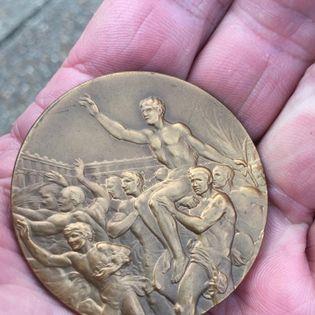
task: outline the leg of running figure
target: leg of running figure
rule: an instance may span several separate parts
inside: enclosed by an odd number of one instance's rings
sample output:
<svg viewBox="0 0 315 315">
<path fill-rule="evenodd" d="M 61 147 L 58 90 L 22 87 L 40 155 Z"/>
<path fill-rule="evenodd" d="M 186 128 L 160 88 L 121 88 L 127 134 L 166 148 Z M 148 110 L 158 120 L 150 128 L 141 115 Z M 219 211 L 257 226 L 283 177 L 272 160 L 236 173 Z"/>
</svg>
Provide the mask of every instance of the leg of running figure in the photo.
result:
<svg viewBox="0 0 315 315">
<path fill-rule="evenodd" d="M 174 272 L 171 281 L 175 283 L 181 280 L 188 262 L 188 259 L 185 255 L 182 247 L 177 228 L 177 224 L 170 212 L 166 208 L 169 203 L 170 207 L 174 207 L 174 203 L 185 196 L 192 188 L 185 178 L 181 180 L 175 180 L 167 184 L 152 195 L 149 204 L 150 207 L 157 220 L 160 229 L 171 251 L 174 261 Z"/>
<path fill-rule="evenodd" d="M 196 263 L 190 263 L 178 287 L 176 303 L 175 307 L 175 311 L 177 315 L 195 315 L 198 301 L 202 293 L 207 289 L 209 280 L 209 275 L 203 266 Z"/>
</svg>

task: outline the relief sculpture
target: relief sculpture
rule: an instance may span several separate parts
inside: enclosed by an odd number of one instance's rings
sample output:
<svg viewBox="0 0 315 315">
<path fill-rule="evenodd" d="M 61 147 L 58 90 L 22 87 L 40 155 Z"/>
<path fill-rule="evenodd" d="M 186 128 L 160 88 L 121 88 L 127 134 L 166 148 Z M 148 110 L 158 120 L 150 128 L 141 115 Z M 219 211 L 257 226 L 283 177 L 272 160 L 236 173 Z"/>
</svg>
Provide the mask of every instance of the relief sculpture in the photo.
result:
<svg viewBox="0 0 315 315">
<path fill-rule="evenodd" d="M 267 211 L 265 182 L 258 155 L 248 138 L 241 137 L 238 144 L 242 149 L 233 156 L 228 156 L 223 148 L 202 139 L 194 134 L 194 126 L 186 122 L 170 122 L 166 119 L 168 106 L 161 97 L 151 96 L 140 99 L 138 109 L 141 116 L 143 129 L 129 128 L 128 121 L 122 122 L 107 114 L 106 105 L 96 101 L 88 94 L 78 94 L 72 106 L 94 128 L 98 128 L 100 133 L 109 138 L 113 146 L 117 143 L 128 143 L 136 148 L 140 146 L 150 150 L 151 156 L 124 159 L 124 151 L 114 160 L 107 159 L 104 151 L 104 162 L 86 158 L 89 152 L 58 162 L 54 156 L 43 156 L 47 153 L 22 150 L 17 164 L 12 199 L 15 225 L 21 246 L 32 268 L 49 289 L 71 307 L 82 314 L 117 315 L 138 315 L 143 314 L 170 315 L 174 314 L 189 315 L 201 314 L 227 297 L 241 281 L 252 264 L 262 240 Z M 45 165 L 39 172 L 29 171 L 29 160 L 33 165 Z M 96 150 L 97 146 L 91 137 L 91 144 L 81 150 Z M 106 165 L 106 171 L 100 171 L 100 165 Z M 211 126 L 207 126 L 207 134 L 211 133 Z"/>
</svg>

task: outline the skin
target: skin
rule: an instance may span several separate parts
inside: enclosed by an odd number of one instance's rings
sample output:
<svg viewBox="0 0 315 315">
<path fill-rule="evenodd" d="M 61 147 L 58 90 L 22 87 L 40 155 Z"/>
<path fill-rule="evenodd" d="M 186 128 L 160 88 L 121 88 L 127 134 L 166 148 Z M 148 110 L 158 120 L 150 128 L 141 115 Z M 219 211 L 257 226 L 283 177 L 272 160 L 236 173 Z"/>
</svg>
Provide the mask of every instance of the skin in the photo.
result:
<svg viewBox="0 0 315 315">
<path fill-rule="evenodd" d="M 225 166 L 215 166 L 213 169 L 213 187 L 219 191 L 224 192 L 229 195 L 238 214 L 238 218 L 236 226 L 236 231 L 243 232 L 250 236 L 253 242 L 257 241 L 259 237 L 262 226 L 264 221 L 262 209 L 263 204 L 261 204 L 262 195 L 259 190 L 254 187 L 246 186 L 235 188 L 231 179 L 231 169 L 229 169 Z"/>
<path fill-rule="evenodd" d="M 47 209 L 55 211 L 58 205 L 58 202 L 56 196 L 51 192 L 46 191 L 45 189 L 41 189 L 39 192 L 42 199 L 42 203 Z"/>
<path fill-rule="evenodd" d="M 71 200 L 70 192 L 65 188 L 61 191 L 59 200 L 58 201 L 58 211 L 44 217 L 38 217 L 36 222 L 30 221 L 29 222 L 33 232 L 38 235 L 52 235 L 61 233 L 66 225 L 72 222 L 78 221 L 90 223 L 94 228 L 97 236 L 97 240 L 108 240 L 105 230 L 105 221 L 104 216 L 107 210 L 110 199 L 109 195 L 106 189 L 105 189 L 98 184 L 87 179 L 84 175 L 84 163 L 81 159 L 77 159 L 74 164 L 75 168 L 75 172 L 77 179 L 93 193 L 95 200 L 91 205 L 84 210 L 83 204 L 75 204 L 73 200 Z M 57 172 L 50 172 L 48 175 L 49 180 L 57 183 L 62 186 L 67 187 L 68 184 L 65 178 Z M 18 215 L 14 215 L 17 219 L 21 215 L 33 220 L 34 218 L 30 218 L 25 212 L 17 211 Z M 43 201 L 47 202 L 46 197 Z M 51 202 L 51 197 L 48 201 Z"/>
<path fill-rule="evenodd" d="M 108 232 L 111 237 L 116 238 L 120 236 L 130 229 L 133 230 L 132 231 L 140 241 L 143 246 L 146 242 L 145 241 L 145 233 L 139 229 L 139 225 L 140 221 L 138 221 L 138 224 L 135 224 L 139 215 L 137 211 L 134 208 L 134 199 L 138 197 L 141 194 L 142 190 L 138 183 L 137 176 L 129 172 L 122 176 L 122 187 L 127 196 L 133 197 L 132 198 L 122 202 L 118 208 L 118 212 L 114 218 L 108 222 L 107 227 Z M 135 226 L 138 225 L 138 228 Z"/>
<path fill-rule="evenodd" d="M 270 204 L 267 227 L 261 251 L 252 269 L 244 281 L 230 297 L 210 312 L 215 315 L 230 314 L 236 315 L 287 314 L 300 315 L 315 313 L 315 242 L 315 227 L 313 223 L 315 203 L 315 155 L 314 138 L 315 114 L 314 110 L 315 82 L 315 69 L 313 65 L 315 54 L 315 29 L 313 21 L 315 14 L 315 2 L 303 0 L 284 1 L 238 0 L 230 7 L 231 1 L 173 1 L 137 0 L 132 7 L 127 0 L 105 1 L 71 52 L 65 63 L 38 96 L 36 100 L 16 122 L 11 133 L 1 137 L 0 142 L 0 201 L 2 234 L 0 246 L 2 272 L 0 291 L 1 308 L 13 314 L 34 314 L 34 310 L 40 313 L 69 313 L 61 304 L 38 285 L 19 252 L 12 227 L 9 200 L 9 190 L 12 171 L 18 150 L 30 127 L 48 105 L 67 90 L 98 75 L 127 70 L 148 70 L 173 75 L 187 80 L 200 86 L 224 102 L 242 122 L 256 143 L 264 165 L 269 186 Z M 217 31 L 210 37 L 215 27 Z"/>
<path fill-rule="evenodd" d="M 155 157 L 161 164 L 171 170 L 186 168 L 192 166 L 196 166 L 197 161 L 195 157 L 196 153 L 201 156 L 214 161 L 219 161 L 233 165 L 233 163 L 231 159 L 221 155 L 214 147 L 203 143 L 192 135 L 188 127 L 180 123 L 169 123 L 164 118 L 164 108 L 147 99 L 140 102 L 140 108 L 142 116 L 145 121 L 150 128 L 141 130 L 133 130 L 126 127 L 102 113 L 100 111 L 96 103 L 86 94 L 79 102 L 110 134 L 119 140 L 123 140 L 137 144 L 147 144 Z M 136 208 L 141 209 L 140 214 L 149 205 L 158 223 L 161 232 L 165 240 L 173 258 L 174 271 L 172 277 L 172 282 L 176 283 L 180 280 L 188 263 L 188 259 L 184 253 L 177 230 L 176 222 L 172 218 L 160 205 L 161 200 L 175 202 L 183 198 L 189 192 L 190 188 L 186 178 L 180 179 L 182 174 L 167 183 L 162 181 L 161 185 L 157 185 L 149 194 L 147 192 L 143 197 L 142 204 L 136 203 Z M 149 228 L 153 231 L 153 226 L 156 222 L 149 222 L 144 219 Z"/>
<path fill-rule="evenodd" d="M 48 217 L 54 214 L 58 211 L 57 206 L 58 208 L 58 199 L 56 195 L 52 192 L 47 191 L 47 189 L 41 189 L 40 188 L 39 193 L 42 199 L 42 204 L 45 208 L 38 209 L 36 210 L 24 208 L 17 208 L 15 209 L 15 213 L 19 214 L 31 220 L 39 221 L 44 220 Z"/>
<path fill-rule="evenodd" d="M 122 173 L 122 186 L 127 196 L 132 198 L 122 202 L 115 216 L 107 223 L 107 232 L 114 239 L 122 235 L 129 230 L 131 231 L 138 240 L 142 246 L 146 255 L 156 255 L 156 244 L 157 240 L 153 238 L 151 233 L 143 222 L 138 213 L 134 208 L 134 200 L 142 193 L 142 188 L 136 175 L 129 172 Z M 169 305 L 161 295 L 154 291 L 152 291 L 147 297 L 150 306 L 154 313 L 155 314 L 172 314 L 172 311 Z M 148 258 L 143 261 L 144 275 L 149 279 L 153 279 L 153 271 L 154 265 L 152 265 L 152 260 L 147 262 Z"/>
<path fill-rule="evenodd" d="M 200 168 L 190 169 L 190 179 L 193 190 L 201 199 L 201 205 L 202 209 L 201 213 L 197 208 L 191 210 L 189 215 L 179 211 L 176 211 L 175 207 L 168 207 L 168 209 L 176 219 L 188 229 L 195 233 L 197 237 L 198 246 L 201 248 L 207 248 L 209 241 L 209 233 L 212 234 L 211 238 L 217 244 L 212 244 L 212 250 L 217 251 L 220 255 L 211 256 L 212 262 L 216 265 L 221 261 L 223 257 L 228 257 L 234 233 L 234 227 L 236 216 L 235 211 L 228 197 L 224 194 L 212 190 L 212 177 Z M 207 287 L 207 283 L 205 279 L 211 280 L 205 272 L 205 267 L 195 262 L 190 262 L 179 284 L 176 300 L 175 310 L 177 315 L 194 315 L 196 312 L 196 307 L 199 297 Z M 228 272 L 224 269 L 223 272 Z"/>
<path fill-rule="evenodd" d="M 112 176 L 108 178 L 107 177 L 105 184 L 105 186 L 111 198 L 110 197 L 110 202 L 108 208 L 109 209 L 113 209 L 111 210 L 117 211 L 120 206 L 121 202 L 126 199 L 126 195 L 123 190 L 121 185 L 121 181 L 120 177 L 116 176 Z"/>
<path fill-rule="evenodd" d="M 82 159 L 76 159 L 75 164 L 74 162 L 76 176 L 79 182 L 89 189 L 93 194 L 95 198 L 102 198 L 105 203 L 107 204 L 106 207 L 108 207 L 109 199 L 110 201 L 110 196 L 106 188 L 95 182 L 91 181 L 85 177 L 84 172 L 85 167 L 84 163 Z"/>
<path fill-rule="evenodd" d="M 97 240 L 107 240 L 107 235 L 104 229 L 105 227 L 105 222 L 101 222 L 97 221 L 98 217 L 95 211 L 94 207 L 90 207 L 83 210 L 84 209 L 82 204 L 75 204 L 71 198 L 70 193 L 65 187 L 61 192 L 61 195 L 59 199 L 59 206 L 58 208 L 59 212 L 52 215 L 47 218 L 43 221 L 28 221 L 29 225 L 35 235 L 52 235 L 57 234 L 62 232 L 66 225 L 70 224 L 69 223 L 78 221 L 90 223 L 93 227 L 97 236 Z M 21 216 L 17 214 L 13 215 L 17 219 L 21 218 Z"/>
<path fill-rule="evenodd" d="M 39 246 L 31 239 L 28 225 L 25 220 L 17 220 L 17 229 L 25 245 L 33 256 L 44 265 L 51 267 L 72 267 L 85 277 L 85 279 L 95 285 L 101 295 L 104 284 L 108 282 L 111 277 L 116 277 L 116 274 L 125 264 L 130 262 L 130 249 L 127 247 L 104 242 L 100 242 L 95 245 L 92 241 L 88 239 L 78 230 L 74 230 L 69 234 L 65 236 L 68 243 L 73 250 L 60 255 L 54 255 Z M 119 314 L 126 315 L 144 315 L 143 310 L 134 291 L 121 297 L 121 304 L 122 312 Z M 103 265 L 102 269 L 96 274 L 95 267 L 101 261 Z M 101 314 L 106 314 L 106 306 Z M 116 252 L 110 257 L 110 252 Z M 128 311 L 123 311 L 125 307 Z M 116 311 L 112 314 L 118 314 Z"/>
<path fill-rule="evenodd" d="M 109 193 L 113 199 L 117 199 L 122 200 L 126 197 L 125 196 L 121 187 L 121 180 L 119 177 L 115 176 L 112 176 L 106 179 L 106 187 Z"/>
<path fill-rule="evenodd" d="M 116 238 L 122 235 L 130 229 L 135 236 L 139 241 L 141 245 L 145 248 L 146 252 L 150 252 L 150 248 L 154 248 L 154 242 L 157 240 L 153 240 L 150 232 L 144 224 L 139 216 L 138 212 L 134 208 L 134 203 L 136 198 L 141 194 L 142 190 L 140 186 L 136 175 L 129 172 L 122 176 L 122 186 L 127 196 L 132 197 L 122 202 L 115 217 L 108 222 L 107 226 L 107 230 L 109 234 L 112 238 Z M 152 278 L 152 270 L 150 270 L 150 274 L 146 274 L 147 278 Z"/>
<path fill-rule="evenodd" d="M 232 184 L 231 180 L 228 179 L 232 177 L 231 172 L 233 171 L 224 166 L 215 166 L 212 171 L 213 179 L 213 187 L 220 190 L 225 192 L 228 193 L 230 192 Z"/>
</svg>

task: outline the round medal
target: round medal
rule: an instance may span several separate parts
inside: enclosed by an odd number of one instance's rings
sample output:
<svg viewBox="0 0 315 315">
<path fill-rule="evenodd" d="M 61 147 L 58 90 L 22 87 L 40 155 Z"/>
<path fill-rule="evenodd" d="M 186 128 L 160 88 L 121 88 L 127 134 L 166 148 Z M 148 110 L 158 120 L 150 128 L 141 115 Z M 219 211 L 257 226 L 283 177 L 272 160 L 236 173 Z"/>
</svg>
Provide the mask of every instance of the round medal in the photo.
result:
<svg viewBox="0 0 315 315">
<path fill-rule="evenodd" d="M 199 88 L 181 80 L 161 74 L 142 72 L 127 72 L 109 75 L 87 82 L 70 91 L 54 103 L 38 120 L 29 133 L 18 155 L 12 183 L 12 207 L 16 232 L 23 252 L 31 268 L 46 288 L 72 309 L 82 314 L 123 315 L 156 314 L 164 315 L 179 314 L 189 315 L 202 314 L 229 296 L 247 274 L 257 255 L 262 241 L 267 214 L 267 188 L 261 162 L 253 142 L 237 119 L 217 100 Z"/>
</svg>

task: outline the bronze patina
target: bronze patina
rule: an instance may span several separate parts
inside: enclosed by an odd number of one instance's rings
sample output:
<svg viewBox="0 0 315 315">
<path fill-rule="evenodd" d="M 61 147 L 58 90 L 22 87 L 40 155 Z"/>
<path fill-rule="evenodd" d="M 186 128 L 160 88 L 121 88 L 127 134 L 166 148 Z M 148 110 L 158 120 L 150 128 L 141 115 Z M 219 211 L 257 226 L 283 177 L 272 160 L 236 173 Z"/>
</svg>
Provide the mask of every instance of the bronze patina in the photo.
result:
<svg viewBox="0 0 315 315">
<path fill-rule="evenodd" d="M 81 314 L 124 315 L 157 314 L 161 315 L 182 314 L 187 315 L 202 314 L 227 297 L 240 283 L 252 265 L 261 245 L 267 214 L 267 190 L 261 162 L 254 145 L 245 130 L 231 112 L 209 94 L 186 82 L 165 75 L 142 72 L 130 72 L 110 75 L 87 82 L 70 91 L 51 106 L 34 125 L 23 145 L 17 160 L 13 179 L 12 206 L 15 226 L 21 248 L 30 266 L 41 281 L 52 293 L 71 308 Z"/>
</svg>

